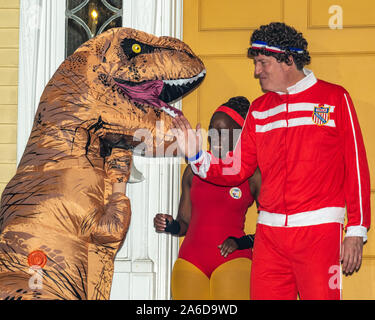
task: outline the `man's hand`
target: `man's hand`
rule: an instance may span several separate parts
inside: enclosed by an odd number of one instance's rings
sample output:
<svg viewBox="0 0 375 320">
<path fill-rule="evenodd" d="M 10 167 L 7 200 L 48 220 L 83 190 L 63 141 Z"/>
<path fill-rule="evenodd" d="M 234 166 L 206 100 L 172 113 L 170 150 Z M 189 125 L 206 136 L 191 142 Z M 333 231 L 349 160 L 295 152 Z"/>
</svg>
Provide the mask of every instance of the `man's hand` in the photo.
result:
<svg viewBox="0 0 375 320">
<path fill-rule="evenodd" d="M 202 137 L 200 129 L 200 124 L 197 124 L 196 129 L 197 130 L 193 130 L 188 120 L 184 116 L 180 116 L 173 119 L 173 123 L 177 130 L 175 131 L 178 145 L 181 154 L 188 158 L 191 158 L 198 154 L 198 152 L 202 150 Z"/>
<path fill-rule="evenodd" d="M 354 271 L 358 271 L 361 265 L 362 260 L 363 242 L 363 237 L 352 236 L 350 237 L 345 237 L 341 249 L 341 255 L 340 259 L 342 263 L 343 267 L 343 273 L 346 275 L 351 275 Z"/>
<path fill-rule="evenodd" d="M 221 250 L 220 251 L 221 255 L 225 257 L 225 259 L 228 255 L 229 254 L 237 250 L 238 249 L 238 245 L 237 244 L 233 239 L 229 238 L 227 238 L 222 244 L 217 247 Z"/>
</svg>

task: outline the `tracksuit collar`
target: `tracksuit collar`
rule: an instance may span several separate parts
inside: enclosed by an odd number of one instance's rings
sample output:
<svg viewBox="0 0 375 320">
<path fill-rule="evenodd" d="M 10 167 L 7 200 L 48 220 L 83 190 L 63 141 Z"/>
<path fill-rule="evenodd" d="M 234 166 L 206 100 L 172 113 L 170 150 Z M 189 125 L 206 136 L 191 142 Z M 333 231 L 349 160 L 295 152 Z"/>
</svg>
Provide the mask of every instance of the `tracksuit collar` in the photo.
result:
<svg viewBox="0 0 375 320">
<path fill-rule="evenodd" d="M 305 77 L 292 86 L 291 86 L 287 88 L 288 94 L 296 94 L 304 91 L 308 89 L 314 85 L 317 81 L 317 80 L 314 74 L 311 70 L 304 68 L 303 71 L 305 75 Z M 282 95 L 287 94 L 284 92 L 276 92 L 280 95 Z"/>
</svg>

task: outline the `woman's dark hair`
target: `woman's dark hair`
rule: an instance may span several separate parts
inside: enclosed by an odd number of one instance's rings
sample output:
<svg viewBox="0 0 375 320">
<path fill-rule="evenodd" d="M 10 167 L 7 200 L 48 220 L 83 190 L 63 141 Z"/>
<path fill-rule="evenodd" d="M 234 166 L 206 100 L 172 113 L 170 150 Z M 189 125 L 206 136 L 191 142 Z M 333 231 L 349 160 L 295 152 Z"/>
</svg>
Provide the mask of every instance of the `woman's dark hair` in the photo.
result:
<svg viewBox="0 0 375 320">
<path fill-rule="evenodd" d="M 280 22 L 274 22 L 267 25 L 263 25 L 258 29 L 254 31 L 249 42 L 259 41 L 267 43 L 268 46 L 274 46 L 286 51 L 283 53 L 279 53 L 267 51 L 265 48 L 260 49 L 248 48 L 248 56 L 253 57 L 260 54 L 275 57 L 278 62 L 284 62 L 289 65 L 293 63 L 289 57 L 292 56 L 298 70 L 302 70 L 304 66 L 309 64 L 311 59 L 308 50 L 307 51 L 308 43 L 302 34 L 292 27 Z M 289 49 L 291 48 L 303 50 L 303 53 L 298 53 Z"/>
<path fill-rule="evenodd" d="M 250 103 L 248 99 L 242 96 L 231 97 L 227 102 L 221 105 L 228 107 L 232 109 L 242 116 L 245 119 L 250 106 Z"/>
</svg>

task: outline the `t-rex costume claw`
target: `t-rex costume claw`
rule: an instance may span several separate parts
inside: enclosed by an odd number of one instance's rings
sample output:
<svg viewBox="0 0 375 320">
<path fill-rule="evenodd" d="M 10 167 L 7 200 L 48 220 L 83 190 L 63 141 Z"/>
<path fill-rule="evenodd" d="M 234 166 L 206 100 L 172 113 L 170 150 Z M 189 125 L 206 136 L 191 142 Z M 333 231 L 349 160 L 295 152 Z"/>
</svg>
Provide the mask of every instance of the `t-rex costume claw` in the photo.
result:
<svg viewBox="0 0 375 320">
<path fill-rule="evenodd" d="M 168 37 L 158 37 L 132 29 L 116 28 L 108 31 L 85 43 L 72 55 L 64 61 L 47 85 L 41 98 L 30 137 L 16 174 L 2 193 L 0 217 L 0 299 L 109 299 L 112 279 L 114 258 L 125 237 L 130 221 L 130 202 L 123 193 L 112 193 L 112 183 L 117 182 L 128 182 L 133 150 L 138 142 L 134 139 L 139 129 L 146 129 L 148 134 L 141 138 L 146 154 L 153 156 L 159 148 L 164 150 L 174 142 L 173 136 L 166 133 L 172 127 L 172 117 L 180 112 L 167 104 L 192 90 L 203 80 L 205 72 L 203 64 L 187 45 L 176 39 Z M 157 130 L 158 121 L 163 121 L 164 130 Z"/>
</svg>

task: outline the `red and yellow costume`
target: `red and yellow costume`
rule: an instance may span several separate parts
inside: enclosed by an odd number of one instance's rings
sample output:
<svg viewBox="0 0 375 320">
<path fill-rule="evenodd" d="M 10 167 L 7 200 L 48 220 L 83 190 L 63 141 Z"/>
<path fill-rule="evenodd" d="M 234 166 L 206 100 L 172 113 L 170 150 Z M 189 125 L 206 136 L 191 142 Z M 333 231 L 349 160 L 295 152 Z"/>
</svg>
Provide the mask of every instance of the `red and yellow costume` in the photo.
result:
<svg viewBox="0 0 375 320">
<path fill-rule="evenodd" d="M 230 236 L 239 238 L 245 235 L 244 228 L 245 216 L 248 208 L 254 200 L 250 192 L 249 181 L 245 182 L 236 187 L 224 187 L 208 183 L 194 175 L 192 182 L 190 194 L 192 203 L 191 218 L 188 230 L 179 251 L 179 257 L 174 266 L 172 277 L 172 294 L 174 299 L 178 299 L 181 294 L 186 299 L 249 299 L 249 294 L 251 259 L 251 249 L 237 250 L 225 257 L 221 255 L 218 246 Z"/>
</svg>

